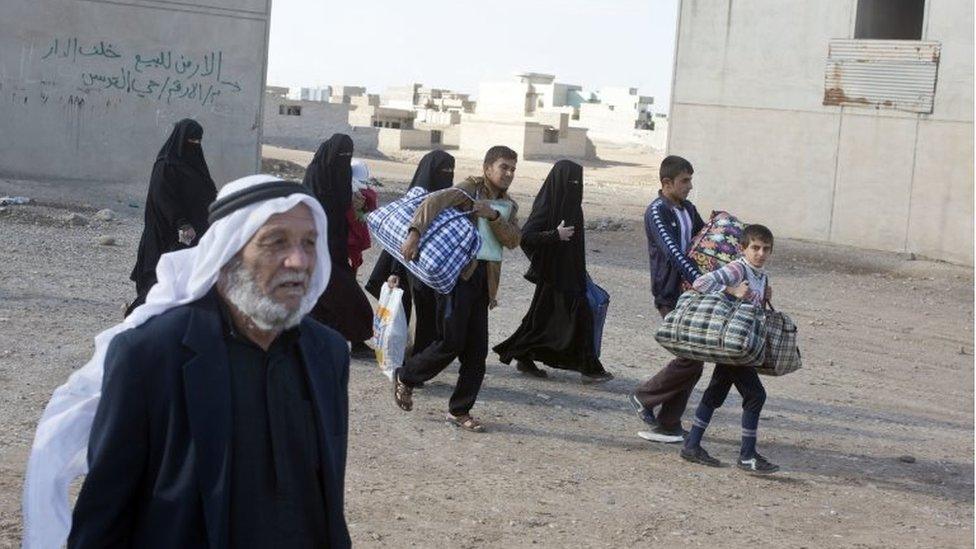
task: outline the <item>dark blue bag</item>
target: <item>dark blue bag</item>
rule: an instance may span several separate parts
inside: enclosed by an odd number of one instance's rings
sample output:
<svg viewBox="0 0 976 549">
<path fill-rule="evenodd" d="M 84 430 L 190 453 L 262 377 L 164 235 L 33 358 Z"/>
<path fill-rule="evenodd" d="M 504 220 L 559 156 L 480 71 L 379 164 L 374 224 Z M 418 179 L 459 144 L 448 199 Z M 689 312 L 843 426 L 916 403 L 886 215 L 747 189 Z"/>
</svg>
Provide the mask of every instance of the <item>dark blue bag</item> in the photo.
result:
<svg viewBox="0 0 976 549">
<path fill-rule="evenodd" d="M 595 357 L 599 359 L 601 352 L 603 331 L 609 303 L 609 296 L 608 292 L 593 282 L 587 273 L 586 282 L 586 295 L 592 315 L 593 321 L 593 346 Z"/>
</svg>

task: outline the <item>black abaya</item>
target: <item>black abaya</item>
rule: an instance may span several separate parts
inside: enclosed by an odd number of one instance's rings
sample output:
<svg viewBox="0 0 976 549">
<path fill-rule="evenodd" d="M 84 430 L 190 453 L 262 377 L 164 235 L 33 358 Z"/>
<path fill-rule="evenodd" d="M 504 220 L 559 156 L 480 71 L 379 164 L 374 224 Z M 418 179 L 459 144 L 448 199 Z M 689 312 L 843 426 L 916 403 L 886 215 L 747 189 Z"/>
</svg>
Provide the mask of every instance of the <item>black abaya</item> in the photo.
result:
<svg viewBox="0 0 976 549">
<path fill-rule="evenodd" d="M 365 289 L 378 299 L 382 286 L 392 274 L 397 276 L 404 291 L 402 303 L 408 322 L 411 314 L 411 305 L 418 311 L 415 326 L 413 353 L 419 353 L 437 337 L 436 298 L 435 292 L 415 277 L 386 251 L 382 251 L 370 275 Z M 439 149 L 426 154 L 419 163 L 408 189 L 419 186 L 432 193 L 452 186 L 455 163 L 454 156 Z"/>
<path fill-rule="evenodd" d="M 351 206 L 351 162 L 353 151 L 353 141 L 347 134 L 336 134 L 322 143 L 306 170 L 303 184 L 312 191 L 326 212 L 328 221 L 328 244 L 332 265 L 332 273 L 328 286 L 311 313 L 312 317 L 336 330 L 350 342 L 363 342 L 372 336 L 372 309 L 366 297 L 356 280 L 348 259 L 348 221 L 345 213 Z"/>
<path fill-rule="evenodd" d="M 534 202 L 532 211 L 522 229 L 521 245 L 531 263 L 525 278 L 537 285 L 532 302 L 518 329 L 508 339 L 494 347 L 502 362 L 508 364 L 512 359 L 540 361 L 550 367 L 573 370 L 590 376 L 605 371 L 593 349 L 593 318 L 586 295 L 586 273 L 584 221 L 582 209 L 583 168 L 569 160 L 561 160 L 554 165 Z M 576 229 L 570 241 L 559 240 L 557 228 L 561 222 Z"/>
<path fill-rule="evenodd" d="M 183 119 L 176 123 L 169 137 L 158 153 L 152 172 L 144 213 L 144 229 L 140 240 L 136 263 L 129 277 L 135 282 L 138 296 L 126 314 L 145 301 L 146 294 L 156 281 L 155 268 L 162 254 L 188 247 L 179 242 L 178 231 L 191 226 L 196 234 L 196 238 L 190 246 L 195 245 L 209 227 L 208 208 L 216 197 L 217 191 L 208 169 L 200 143 L 191 143 L 190 139 L 199 141 L 203 135 L 203 127 L 193 119 Z"/>
</svg>

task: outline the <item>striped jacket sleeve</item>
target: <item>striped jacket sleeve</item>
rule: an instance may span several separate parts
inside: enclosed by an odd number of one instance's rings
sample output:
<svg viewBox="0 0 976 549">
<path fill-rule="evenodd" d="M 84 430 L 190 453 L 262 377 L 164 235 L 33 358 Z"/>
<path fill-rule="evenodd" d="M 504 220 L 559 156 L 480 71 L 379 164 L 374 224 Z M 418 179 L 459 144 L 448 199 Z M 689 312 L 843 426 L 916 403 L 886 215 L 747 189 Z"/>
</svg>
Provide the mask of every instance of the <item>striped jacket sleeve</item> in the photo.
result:
<svg viewBox="0 0 976 549">
<path fill-rule="evenodd" d="M 662 215 L 662 210 L 665 206 L 659 198 L 652 204 L 647 213 L 645 220 L 648 235 L 653 237 L 658 248 L 666 254 L 670 263 L 677 267 L 681 273 L 683 278 L 690 283 L 694 282 L 701 274 L 699 270 L 680 247 L 680 245 L 667 230 L 667 221 Z"/>
<path fill-rule="evenodd" d="M 719 269 L 702 275 L 694 281 L 693 288 L 702 293 L 710 293 L 724 290 L 725 287 L 735 286 L 742 282 L 746 277 L 744 265 L 737 261 L 733 261 Z"/>
</svg>

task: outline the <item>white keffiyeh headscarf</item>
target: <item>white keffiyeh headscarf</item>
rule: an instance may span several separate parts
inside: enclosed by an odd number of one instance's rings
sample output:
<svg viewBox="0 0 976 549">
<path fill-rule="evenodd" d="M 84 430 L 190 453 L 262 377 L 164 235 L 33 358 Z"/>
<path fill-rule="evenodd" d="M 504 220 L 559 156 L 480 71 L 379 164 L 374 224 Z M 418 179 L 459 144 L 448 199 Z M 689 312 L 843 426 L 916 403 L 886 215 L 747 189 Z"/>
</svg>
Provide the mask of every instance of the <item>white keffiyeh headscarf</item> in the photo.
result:
<svg viewBox="0 0 976 549">
<path fill-rule="evenodd" d="M 23 497 L 24 549 L 46 549 L 60 547 L 65 543 L 72 523 L 67 491 L 71 482 L 88 471 L 87 448 L 93 420 L 100 397 L 106 352 L 115 336 L 173 308 L 193 302 L 205 296 L 217 281 L 221 268 L 237 254 L 270 216 L 287 211 L 303 202 L 312 212 L 318 234 L 316 245 L 316 262 L 307 293 L 302 302 L 302 312 L 310 311 L 327 285 L 332 270 L 328 251 L 326 215 L 317 199 L 300 190 L 296 193 L 260 201 L 237 209 L 215 221 L 194 247 L 165 254 L 161 257 L 156 269 L 158 282 L 150 289 L 145 304 L 135 309 L 123 322 L 96 335 L 94 355 L 87 364 L 71 375 L 66 383 L 55 390 L 39 422 L 27 466 Z M 253 175 L 230 182 L 221 189 L 217 201 L 246 189 L 281 180 L 267 175 Z"/>
</svg>

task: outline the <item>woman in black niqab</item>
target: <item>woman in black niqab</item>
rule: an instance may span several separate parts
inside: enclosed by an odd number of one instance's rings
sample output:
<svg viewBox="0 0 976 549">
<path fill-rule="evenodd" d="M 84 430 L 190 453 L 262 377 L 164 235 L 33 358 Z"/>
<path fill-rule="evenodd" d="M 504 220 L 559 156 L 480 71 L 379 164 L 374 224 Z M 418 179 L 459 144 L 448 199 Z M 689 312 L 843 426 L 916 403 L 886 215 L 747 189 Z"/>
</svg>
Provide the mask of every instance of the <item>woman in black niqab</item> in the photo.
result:
<svg viewBox="0 0 976 549">
<path fill-rule="evenodd" d="M 348 251 L 348 223 L 345 215 L 351 205 L 352 195 L 351 179 L 352 175 L 351 163 L 354 147 L 352 139 L 346 134 L 335 134 L 320 145 L 306 171 L 303 182 L 306 187 L 313 192 L 325 210 L 328 220 L 328 232 L 329 248 L 333 266 L 349 266 Z"/>
<path fill-rule="evenodd" d="M 127 310 L 126 315 L 143 303 L 149 290 L 156 282 L 155 269 L 161 255 L 166 253 L 195 245 L 209 227 L 208 208 L 216 197 L 217 191 L 205 161 L 201 144 L 203 129 L 199 123 L 191 119 L 184 119 L 177 122 L 169 137 L 158 153 L 152 171 L 144 215 L 144 228 L 139 245 L 136 264 L 129 277 L 136 283 L 137 298 Z M 181 230 L 185 237 L 181 243 L 180 235 Z"/>
<path fill-rule="evenodd" d="M 514 334 L 493 348 L 503 363 L 509 364 L 515 358 L 519 371 L 537 377 L 548 376 L 534 364 L 538 360 L 551 367 L 579 371 L 587 381 L 600 381 L 612 378 L 595 355 L 593 344 L 593 317 L 586 295 L 585 233 L 582 207 L 583 167 L 573 162 L 562 159 L 554 165 L 535 199 L 531 213 L 522 228 L 521 247 L 531 262 L 525 278 L 537 286 L 529 310 Z M 559 239 L 559 226 L 574 227 L 574 234 L 566 241 Z"/>
<path fill-rule="evenodd" d="M 332 265 L 332 272 L 328 286 L 311 313 L 314 318 L 336 330 L 352 343 L 357 358 L 364 358 L 373 354 L 363 343 L 372 336 L 372 308 L 357 282 L 348 258 L 348 223 L 346 212 L 351 207 L 352 195 L 351 177 L 352 173 L 351 163 L 354 147 L 352 139 L 346 134 L 335 134 L 319 146 L 306 171 L 303 183 L 318 199 L 327 215 L 328 225 L 328 244 Z"/>
<path fill-rule="evenodd" d="M 384 249 L 378 258 L 365 287 L 370 294 L 379 299 L 382 286 L 392 274 L 397 276 L 404 291 L 402 302 L 408 321 L 411 315 L 411 306 L 417 311 L 412 354 L 419 353 L 436 338 L 436 293 L 414 276 L 388 253 Z M 451 187 L 453 183 L 455 158 L 447 152 L 440 150 L 433 150 L 422 157 L 407 190 L 420 186 L 431 193 Z"/>
</svg>

